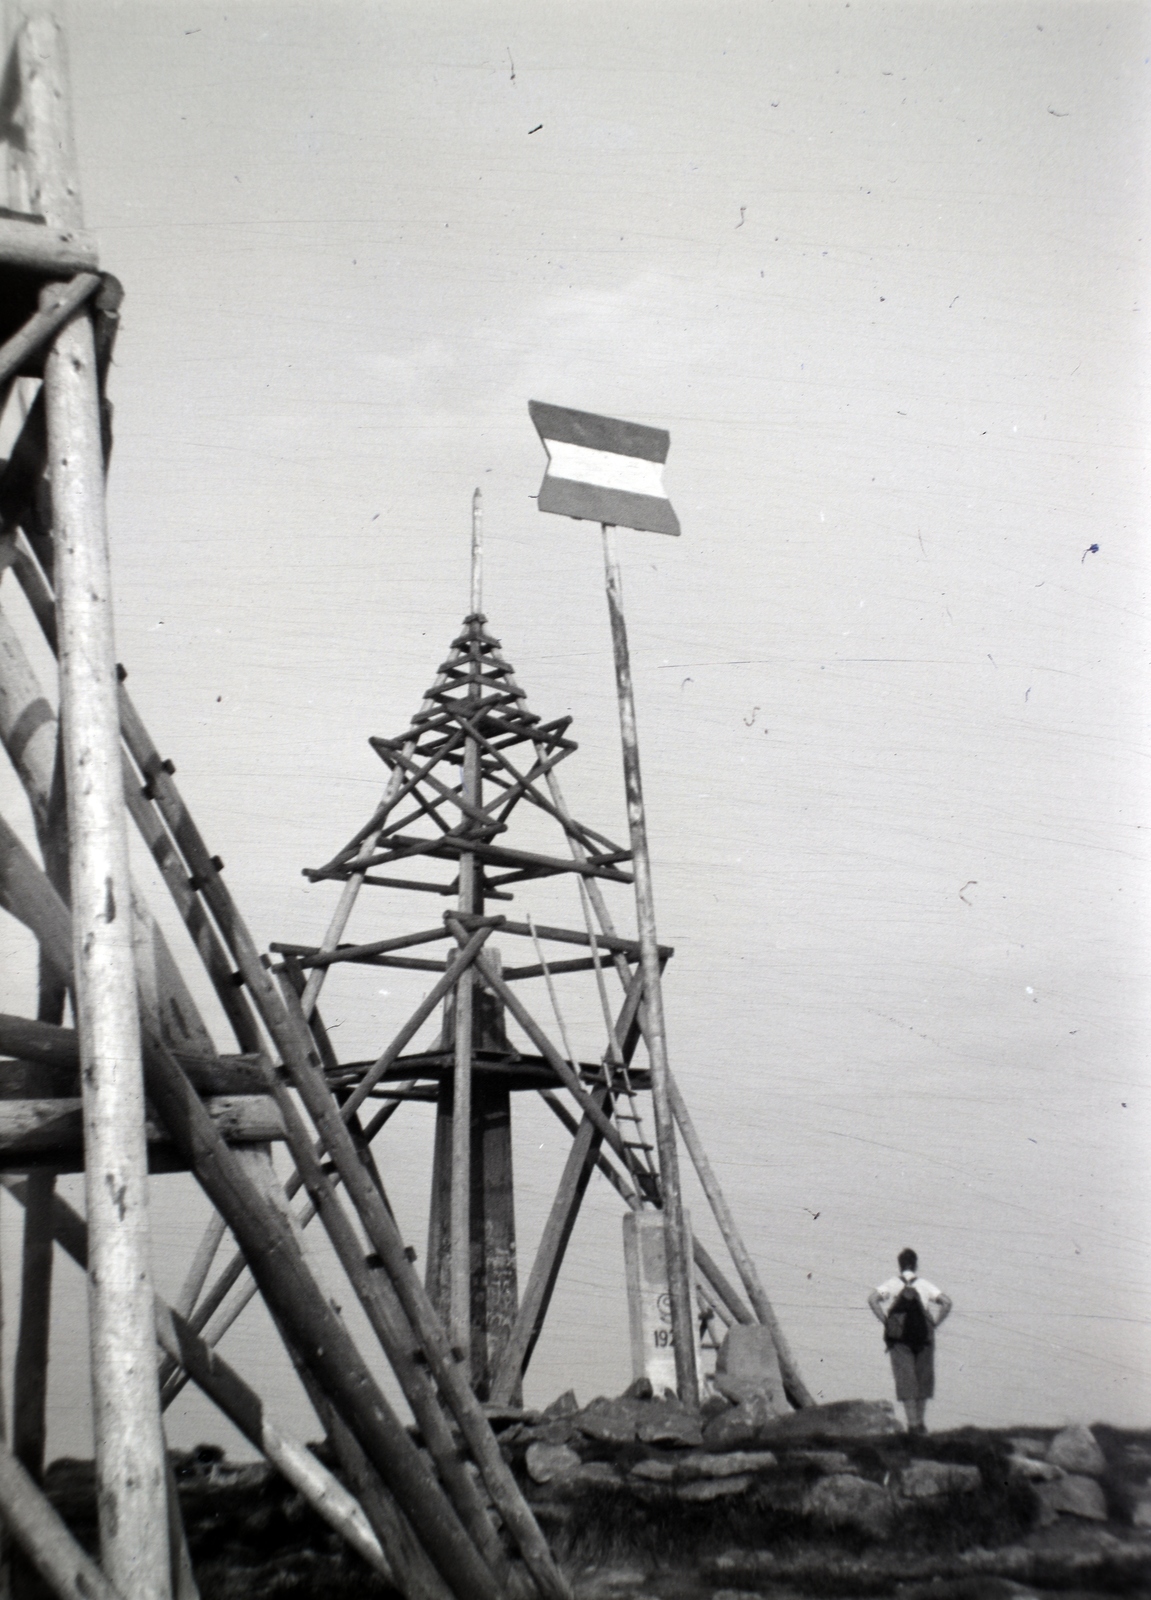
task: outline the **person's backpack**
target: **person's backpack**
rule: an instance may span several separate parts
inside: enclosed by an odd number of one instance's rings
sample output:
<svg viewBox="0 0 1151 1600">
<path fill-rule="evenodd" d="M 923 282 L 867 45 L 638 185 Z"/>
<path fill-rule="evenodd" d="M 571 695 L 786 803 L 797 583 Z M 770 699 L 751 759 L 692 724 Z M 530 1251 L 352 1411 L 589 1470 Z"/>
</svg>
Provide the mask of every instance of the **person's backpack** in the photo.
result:
<svg viewBox="0 0 1151 1600">
<path fill-rule="evenodd" d="M 903 1344 L 916 1355 L 931 1342 L 931 1325 L 919 1295 L 912 1285 L 908 1284 L 901 1291 L 888 1313 L 885 1322 L 884 1335 L 885 1345 Z"/>
</svg>

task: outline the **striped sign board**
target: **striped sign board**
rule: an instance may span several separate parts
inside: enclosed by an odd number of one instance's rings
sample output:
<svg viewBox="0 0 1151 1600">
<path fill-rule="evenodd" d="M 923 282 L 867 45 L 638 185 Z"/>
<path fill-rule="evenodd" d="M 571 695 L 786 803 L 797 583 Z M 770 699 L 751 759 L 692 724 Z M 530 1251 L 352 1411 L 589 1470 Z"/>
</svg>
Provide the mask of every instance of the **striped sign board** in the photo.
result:
<svg viewBox="0 0 1151 1600">
<path fill-rule="evenodd" d="M 538 498 L 538 509 L 579 519 L 678 536 L 681 528 L 663 486 L 662 473 L 671 440 L 668 431 L 531 400 L 528 409 L 549 458 Z"/>
</svg>

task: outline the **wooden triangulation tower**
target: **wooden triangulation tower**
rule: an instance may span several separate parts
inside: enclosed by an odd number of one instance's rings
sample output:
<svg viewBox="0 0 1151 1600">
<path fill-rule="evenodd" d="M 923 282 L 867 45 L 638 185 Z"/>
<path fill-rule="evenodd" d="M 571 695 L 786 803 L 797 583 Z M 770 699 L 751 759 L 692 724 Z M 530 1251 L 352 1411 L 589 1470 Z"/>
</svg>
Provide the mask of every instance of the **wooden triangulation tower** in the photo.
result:
<svg viewBox="0 0 1151 1600">
<path fill-rule="evenodd" d="M 339 880 L 345 887 L 321 945 L 274 944 L 324 1051 L 329 1079 L 344 1092 L 344 1119 L 376 1106 L 358 1134 L 365 1144 L 408 1101 L 434 1101 L 437 1107 L 425 1282 L 455 1348 L 467 1358 L 478 1396 L 502 1403 L 518 1397 L 592 1170 L 597 1165 L 634 1211 L 662 1207 L 663 1193 L 654 1144 L 645 1129 L 651 1073 L 642 1054 L 647 1012 L 638 940 L 620 935 L 607 896 L 632 884 L 631 850 L 575 817 L 566 804 L 557 769 L 575 750 L 567 717 L 544 721 L 533 711 L 481 608 L 478 490 L 473 507 L 472 608 L 412 722 L 402 735 L 369 740 L 391 773 L 384 795 L 372 815 L 330 862 L 304 871 L 312 881 Z M 315 1007 L 321 986 L 334 967 L 413 968 L 433 979 L 428 994 L 371 1061 L 338 1063 Z M 520 1296 L 516 1255 L 511 1130 L 513 1096 L 537 1092 L 574 1137 L 537 1254 Z M 751 1311 L 701 1244 L 694 1243 L 695 1293 L 706 1324 L 718 1334 L 734 1321 L 769 1320 L 777 1337 L 786 1384 L 795 1404 L 808 1399 L 674 1083 L 674 1112 L 755 1306 Z M 345 939 L 356 900 L 364 890 L 417 892 L 452 902 L 434 924 L 382 939 L 371 912 L 357 916 L 361 937 Z M 544 878 L 564 878 L 573 885 L 571 925 L 557 926 L 507 908 Z M 601 1028 L 595 1048 L 576 1049 L 568 1019 L 589 1009 L 572 1003 L 571 979 L 593 984 Z M 516 821 L 529 811 L 550 821 L 555 847 L 545 852 L 516 844 Z M 660 946 L 661 968 L 673 952 Z"/>
</svg>

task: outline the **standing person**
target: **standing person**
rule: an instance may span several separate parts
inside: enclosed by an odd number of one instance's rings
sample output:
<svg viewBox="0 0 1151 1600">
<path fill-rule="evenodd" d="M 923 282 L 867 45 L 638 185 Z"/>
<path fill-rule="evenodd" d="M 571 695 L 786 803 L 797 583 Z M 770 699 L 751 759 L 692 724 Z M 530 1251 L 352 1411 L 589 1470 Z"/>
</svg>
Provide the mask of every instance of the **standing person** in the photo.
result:
<svg viewBox="0 0 1151 1600">
<path fill-rule="evenodd" d="M 903 1249 L 898 1256 L 899 1273 L 874 1289 L 868 1299 L 869 1308 L 884 1325 L 884 1339 L 891 1358 L 897 1400 L 904 1404 L 909 1433 L 922 1434 L 927 1432 L 924 1417 L 926 1402 L 934 1395 L 934 1352 L 935 1330 L 952 1310 L 952 1301 L 939 1288 L 917 1275 L 918 1257 L 913 1249 Z"/>
</svg>

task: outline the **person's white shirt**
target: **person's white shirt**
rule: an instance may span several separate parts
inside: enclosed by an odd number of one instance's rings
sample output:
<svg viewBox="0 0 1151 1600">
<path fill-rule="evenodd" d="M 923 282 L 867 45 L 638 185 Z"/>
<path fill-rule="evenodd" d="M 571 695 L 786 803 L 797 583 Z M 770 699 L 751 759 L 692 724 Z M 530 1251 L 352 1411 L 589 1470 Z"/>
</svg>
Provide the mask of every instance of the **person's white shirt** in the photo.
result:
<svg viewBox="0 0 1151 1600">
<path fill-rule="evenodd" d="M 917 1275 L 909 1277 L 896 1275 L 877 1287 L 870 1298 L 872 1304 L 884 1319 L 903 1289 L 909 1285 L 915 1289 L 933 1325 L 938 1325 L 951 1308 L 951 1301 L 943 1291 L 933 1284 Z"/>
</svg>

